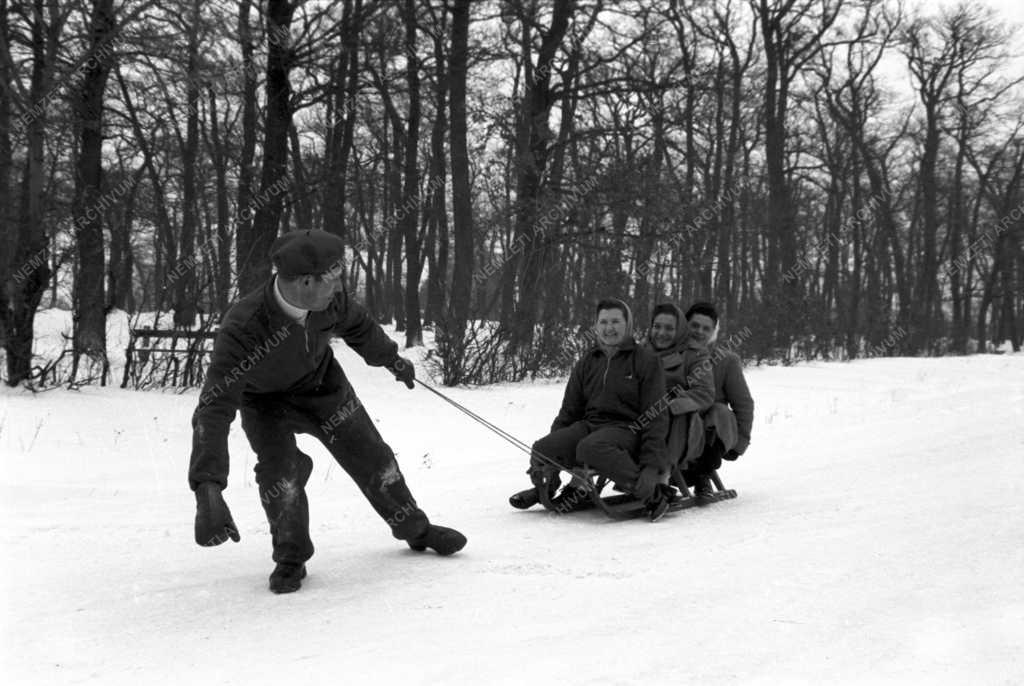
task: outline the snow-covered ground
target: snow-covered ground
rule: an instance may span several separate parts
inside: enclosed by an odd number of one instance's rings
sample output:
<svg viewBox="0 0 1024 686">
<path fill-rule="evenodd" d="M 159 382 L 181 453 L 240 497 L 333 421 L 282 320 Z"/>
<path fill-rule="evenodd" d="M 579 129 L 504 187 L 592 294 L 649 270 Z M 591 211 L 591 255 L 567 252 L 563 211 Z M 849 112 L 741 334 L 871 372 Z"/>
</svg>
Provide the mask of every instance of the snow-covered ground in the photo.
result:
<svg viewBox="0 0 1024 686">
<path fill-rule="evenodd" d="M 436 522 L 458 526 L 470 539 L 464 552 L 452 558 L 416 554 L 394 539 L 325 449 L 304 436 L 299 444 L 317 460 L 309 491 L 315 553 L 301 592 L 278 597 L 266 591 L 271 544 L 253 479 L 254 458 L 237 423 L 231 435 L 232 475 L 226 497 L 243 534 L 241 542 L 204 550 L 191 540 L 195 500 L 185 484 L 196 391 L 181 395 L 88 387 L 76 392 L 0 391 L 3 626 L 2 683 L 230 684 L 555 683 L 561 684 L 822 683 L 1021 684 L 1024 676 L 1024 355 L 931 359 L 885 359 L 748 370 L 757 408 L 752 449 L 720 472 L 739 499 L 672 515 L 658 523 L 610 522 L 593 512 L 562 516 L 511 510 L 506 496 L 525 485 L 525 456 L 419 387 L 409 392 L 384 370 L 368 368 L 339 342 L 338 355 L 382 433 L 395 450 L 418 501 Z M 448 391 L 456 399 L 528 442 L 546 431 L 562 397 L 560 382 Z"/>
</svg>

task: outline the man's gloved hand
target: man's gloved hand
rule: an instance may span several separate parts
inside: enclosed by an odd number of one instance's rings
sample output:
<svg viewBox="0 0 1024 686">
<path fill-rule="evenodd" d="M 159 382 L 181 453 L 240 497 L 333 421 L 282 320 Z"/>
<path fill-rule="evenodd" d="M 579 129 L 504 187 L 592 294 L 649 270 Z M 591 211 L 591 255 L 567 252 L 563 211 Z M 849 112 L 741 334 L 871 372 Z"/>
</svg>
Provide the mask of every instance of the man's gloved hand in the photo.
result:
<svg viewBox="0 0 1024 686">
<path fill-rule="evenodd" d="M 549 490 L 556 491 L 561 482 L 560 475 L 560 470 L 549 463 L 542 461 L 534 456 L 531 459 L 532 464 L 528 471 L 532 484 L 538 488 L 544 485 L 548 486 Z"/>
<path fill-rule="evenodd" d="M 661 480 L 661 474 L 660 470 L 652 466 L 646 466 L 641 469 L 633 490 L 634 497 L 641 501 L 648 501 L 654 494 L 657 487 Z"/>
<path fill-rule="evenodd" d="M 396 380 L 404 383 L 410 389 L 414 389 L 415 370 L 412 362 L 406 358 L 398 357 L 393 362 L 387 365 L 387 369 L 395 376 Z"/>
<path fill-rule="evenodd" d="M 198 545 L 206 547 L 219 545 L 230 539 L 236 542 L 240 542 L 240 535 L 221 493 L 221 486 L 212 482 L 203 482 L 196 488 L 197 512 L 195 522 L 195 538 Z"/>
<path fill-rule="evenodd" d="M 739 456 L 743 454 L 749 446 L 749 440 L 743 437 L 739 437 L 735 446 L 723 456 L 723 459 L 731 461 L 735 461 Z"/>
</svg>

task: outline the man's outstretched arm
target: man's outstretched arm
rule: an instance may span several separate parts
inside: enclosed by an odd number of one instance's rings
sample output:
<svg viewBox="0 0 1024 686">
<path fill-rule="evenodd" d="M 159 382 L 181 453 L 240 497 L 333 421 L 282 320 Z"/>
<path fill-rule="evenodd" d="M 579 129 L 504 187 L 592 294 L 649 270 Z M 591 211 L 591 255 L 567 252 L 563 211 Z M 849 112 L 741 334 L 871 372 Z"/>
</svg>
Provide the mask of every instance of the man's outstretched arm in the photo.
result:
<svg viewBox="0 0 1024 686">
<path fill-rule="evenodd" d="M 371 366 L 393 366 L 398 358 L 398 346 L 384 331 L 377 321 L 372 318 L 365 307 L 351 299 L 345 291 L 338 295 L 340 318 L 333 332 L 339 336 Z"/>
<path fill-rule="evenodd" d="M 229 470 L 229 460 L 227 438 L 230 426 L 240 405 L 245 373 L 253 362 L 246 357 L 246 344 L 232 326 L 226 325 L 219 330 L 216 338 L 212 357 L 197 407 L 192 416 L 193 437 L 189 471 L 189 485 L 194 491 L 202 482 L 213 482 L 222 489 L 226 487 Z"/>
</svg>

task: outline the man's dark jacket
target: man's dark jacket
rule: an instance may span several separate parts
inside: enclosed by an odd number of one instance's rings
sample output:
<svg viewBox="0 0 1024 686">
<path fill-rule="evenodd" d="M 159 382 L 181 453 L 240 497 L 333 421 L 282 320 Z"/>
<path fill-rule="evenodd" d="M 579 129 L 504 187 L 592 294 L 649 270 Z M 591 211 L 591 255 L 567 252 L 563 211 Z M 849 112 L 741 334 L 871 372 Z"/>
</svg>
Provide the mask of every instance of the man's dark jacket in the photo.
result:
<svg viewBox="0 0 1024 686">
<path fill-rule="evenodd" d="M 662 469 L 667 468 L 665 445 L 668 428 L 668 414 L 664 372 L 659 357 L 651 351 L 638 347 L 632 338 L 627 338 L 609 358 L 600 346 L 596 346 L 585 354 L 574 367 L 567 385 L 560 411 L 551 428 L 552 432 L 582 420 L 594 425 L 629 425 L 640 437 L 640 446 L 637 461 L 642 466 L 652 466 Z"/>
<path fill-rule="evenodd" d="M 273 277 L 265 286 L 248 294 L 229 309 L 220 325 L 199 403 L 193 415 L 193 445 L 188 480 L 193 490 L 205 480 L 226 487 L 229 465 L 227 442 L 230 424 L 247 396 L 268 394 L 329 396 L 347 389 L 348 383 L 329 345 L 332 336 L 339 336 L 371 366 L 391 365 L 397 358 L 397 346 L 370 316 L 364 307 L 348 298 L 347 292 L 338 293 L 325 311 L 309 312 L 304 325 L 297 323 L 282 312 L 275 299 Z"/>
</svg>

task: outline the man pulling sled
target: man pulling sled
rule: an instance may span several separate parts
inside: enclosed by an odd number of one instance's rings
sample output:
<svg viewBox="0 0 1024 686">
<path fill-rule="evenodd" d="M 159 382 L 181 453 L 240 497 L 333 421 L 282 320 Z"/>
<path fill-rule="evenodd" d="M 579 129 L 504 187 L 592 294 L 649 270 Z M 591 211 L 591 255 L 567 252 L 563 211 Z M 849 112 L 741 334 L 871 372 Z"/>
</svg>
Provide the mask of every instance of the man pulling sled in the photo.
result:
<svg viewBox="0 0 1024 686">
<path fill-rule="evenodd" d="M 227 312 L 216 335 L 213 356 L 193 420 L 193 442 L 188 481 L 196 497 L 195 540 L 203 547 L 241 539 L 222 495 L 230 469 L 226 437 L 237 410 L 241 411 L 243 429 L 257 458 L 256 479 L 271 533 L 275 567 L 269 581 L 270 590 L 279 594 L 298 590 L 314 550 L 309 533 L 308 502 L 304 488 L 312 470 L 312 459 L 296 447 L 296 433 L 316 436 L 359 487 L 371 505 L 391 528 L 392 534 L 418 552 L 429 548 L 444 556 L 462 550 L 467 539 L 456 530 L 432 524 L 411 495 L 390 447 L 384 442 L 333 355 L 329 338 L 340 335 L 370 366 L 386 367 L 412 390 L 416 376 L 411 362 L 398 356 L 397 347 L 361 305 L 348 298 L 339 270 L 345 247 L 340 237 L 321 231 L 294 231 L 279 237 L 270 251 L 277 273 L 263 287 L 243 297 Z"/>
</svg>

